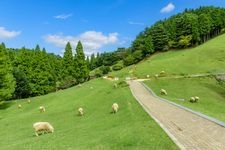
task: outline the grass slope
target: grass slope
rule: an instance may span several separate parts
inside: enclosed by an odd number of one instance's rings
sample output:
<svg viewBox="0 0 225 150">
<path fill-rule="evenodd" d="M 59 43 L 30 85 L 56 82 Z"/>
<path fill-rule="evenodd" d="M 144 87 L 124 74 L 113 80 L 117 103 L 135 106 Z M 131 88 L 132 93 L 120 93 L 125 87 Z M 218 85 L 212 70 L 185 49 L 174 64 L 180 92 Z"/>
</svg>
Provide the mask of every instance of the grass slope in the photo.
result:
<svg viewBox="0 0 225 150">
<path fill-rule="evenodd" d="M 167 75 L 183 75 L 188 74 L 211 73 L 225 73 L 225 43 L 224 45 L 225 38 L 225 34 L 217 37 L 197 47 L 183 50 L 176 50 L 159 53 L 152 55 L 148 59 L 137 64 L 136 67 L 134 65 L 123 69 L 123 70 L 110 73 L 111 75 L 121 77 L 129 76 L 133 76 L 141 78 L 146 77 L 146 75 L 152 75 L 159 74 L 163 69 Z"/>
<path fill-rule="evenodd" d="M 47 149 L 63 149 L 67 150 L 82 149 L 102 149 L 106 150 L 121 149 L 177 149 L 176 145 L 171 140 L 155 122 L 149 116 L 141 107 L 132 96 L 128 87 L 113 88 L 113 83 L 110 81 L 100 79 L 90 81 L 82 85 L 82 87 L 76 87 L 43 96 L 32 98 L 30 104 L 25 100 L 11 102 L 9 107 L 4 109 L 0 109 L 0 141 L 1 149 L 8 150 L 23 150 L 30 149 L 34 150 Z M 45 134 L 35 138 L 32 124 L 38 121 L 49 121 L 54 127 L 56 131 L 52 134 Z M 111 106 L 113 102 L 117 102 L 120 108 L 117 114 L 111 114 Z M 77 116 L 77 108 L 81 106 L 85 109 L 85 116 L 83 117 Z M 46 108 L 46 113 L 39 113 L 38 109 L 40 105 L 44 105 Z M 22 105 L 21 109 L 16 108 L 18 104 Z"/>
<path fill-rule="evenodd" d="M 203 78 L 192 78 L 170 79 L 165 79 L 146 81 L 145 82 L 157 95 L 189 108 L 193 109 L 193 110 L 201 112 L 217 119 L 225 122 L 225 87 L 219 84 L 214 78 L 205 77 Z M 199 102 L 197 103 L 190 103 L 189 100 L 191 96 L 199 96 L 200 98 Z M 160 95 L 160 89 L 166 89 L 168 95 L 164 96 Z"/>
</svg>

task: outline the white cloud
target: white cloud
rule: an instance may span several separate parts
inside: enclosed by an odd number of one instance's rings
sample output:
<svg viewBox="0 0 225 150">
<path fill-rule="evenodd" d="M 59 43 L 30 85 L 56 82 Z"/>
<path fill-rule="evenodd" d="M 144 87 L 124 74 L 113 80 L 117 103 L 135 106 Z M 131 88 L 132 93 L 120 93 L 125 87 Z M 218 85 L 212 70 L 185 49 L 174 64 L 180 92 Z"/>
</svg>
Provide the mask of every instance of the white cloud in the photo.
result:
<svg viewBox="0 0 225 150">
<path fill-rule="evenodd" d="M 54 17 L 54 18 L 63 20 L 67 19 L 72 16 L 71 12 L 70 14 L 62 14 L 55 16 Z"/>
<path fill-rule="evenodd" d="M 145 25 L 145 24 L 141 22 L 137 22 L 129 21 L 128 23 L 131 25 Z"/>
<path fill-rule="evenodd" d="M 0 38 L 7 38 L 5 39 L 13 38 L 19 35 L 20 35 L 21 31 L 11 31 L 7 30 L 3 27 L 0 27 Z"/>
<path fill-rule="evenodd" d="M 167 6 L 163 7 L 160 11 L 162 13 L 168 13 L 174 10 L 175 9 L 175 5 L 173 3 L 169 3 Z"/>
<path fill-rule="evenodd" d="M 118 39 L 118 33 L 109 33 L 108 35 L 104 35 L 102 32 L 92 31 L 87 31 L 83 33 L 80 33 L 82 34 L 76 36 L 72 36 L 68 35 L 66 36 L 62 34 L 50 34 L 44 37 L 45 41 L 49 43 L 51 43 L 58 47 L 63 48 L 64 48 L 67 42 L 70 42 L 75 49 L 77 42 L 80 40 L 82 42 L 84 49 L 85 54 L 88 55 L 95 52 L 102 47 L 110 44 L 114 44 L 117 43 Z"/>
</svg>

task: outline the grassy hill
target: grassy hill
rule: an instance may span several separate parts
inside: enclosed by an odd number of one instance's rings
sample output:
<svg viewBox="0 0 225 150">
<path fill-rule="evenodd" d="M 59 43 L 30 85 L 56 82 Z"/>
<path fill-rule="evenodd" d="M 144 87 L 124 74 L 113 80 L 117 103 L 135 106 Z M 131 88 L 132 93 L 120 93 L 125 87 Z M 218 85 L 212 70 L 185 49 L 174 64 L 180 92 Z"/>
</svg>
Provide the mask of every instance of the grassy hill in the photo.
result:
<svg viewBox="0 0 225 150">
<path fill-rule="evenodd" d="M 119 149 L 177 149 L 177 147 L 156 123 L 149 116 L 141 107 L 132 96 L 128 87 L 113 88 L 113 84 L 112 81 L 102 79 L 98 79 L 87 82 L 80 87 L 79 86 L 43 96 L 32 98 L 30 104 L 25 100 L 20 100 L 9 103 L 7 107 L 0 109 L 0 141 L 1 149 L 8 150 L 23 150 L 30 149 L 34 150 L 47 149 L 63 149 L 67 150 L 82 149 L 102 149 L 106 150 Z M 38 137 L 35 136 L 33 131 L 32 124 L 38 121 L 47 121 L 51 123 L 55 129 L 54 133 L 42 135 Z M 119 111 L 116 115 L 111 113 L 111 105 L 115 102 L 119 103 Z M 85 111 L 85 116 L 81 117 L 77 115 L 77 110 L 79 107 L 83 107 Z M 40 113 L 38 109 L 41 105 L 45 106 L 47 112 Z M 21 109 L 17 108 L 18 104 L 22 105 Z"/>
<path fill-rule="evenodd" d="M 177 50 L 160 53 L 156 54 L 137 64 L 116 72 L 112 72 L 111 75 L 121 77 L 132 76 L 140 78 L 146 78 L 147 75 L 150 75 L 150 81 L 144 82 L 160 97 L 160 89 L 166 89 L 169 95 L 163 97 L 184 106 L 203 113 L 210 116 L 218 119 L 225 122 L 225 87 L 217 82 L 214 77 L 198 77 L 192 78 L 191 75 L 208 74 L 225 73 L 225 34 L 217 37 L 200 46 L 193 48 L 181 50 Z M 190 103 L 189 100 L 191 96 L 199 96 L 201 100 L 197 103 Z M 161 70 L 165 71 L 165 76 L 157 78 L 153 77 L 156 74 L 160 75 Z M 177 75 L 181 77 L 180 79 L 176 79 Z"/>
<path fill-rule="evenodd" d="M 155 74 L 159 74 L 162 70 L 165 71 L 168 76 L 173 75 L 186 75 L 190 74 L 209 73 L 225 73 L 225 43 L 224 45 L 225 37 L 225 33 L 197 47 L 188 49 L 180 50 L 176 50 L 155 54 L 151 56 L 145 60 L 135 65 L 130 66 L 120 71 L 110 73 L 111 75 L 121 77 L 129 76 L 133 76 L 141 78 L 145 78 L 147 74 L 148 75 L 154 76 Z"/>
</svg>

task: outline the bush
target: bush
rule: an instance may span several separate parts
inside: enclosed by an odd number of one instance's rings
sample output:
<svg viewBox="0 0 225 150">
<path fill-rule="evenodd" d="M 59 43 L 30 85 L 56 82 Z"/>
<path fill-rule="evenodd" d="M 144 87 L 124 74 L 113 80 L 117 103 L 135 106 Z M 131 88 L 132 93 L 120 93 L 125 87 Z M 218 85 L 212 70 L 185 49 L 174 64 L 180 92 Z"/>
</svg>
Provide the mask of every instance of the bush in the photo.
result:
<svg viewBox="0 0 225 150">
<path fill-rule="evenodd" d="M 127 82 L 123 80 L 124 81 L 120 81 L 118 84 L 119 87 L 127 87 L 128 86 Z"/>
<path fill-rule="evenodd" d="M 120 64 L 117 64 L 112 67 L 112 69 L 115 71 L 120 70 L 124 67 Z"/>
<path fill-rule="evenodd" d="M 99 68 L 102 72 L 102 74 L 106 74 L 111 71 L 110 67 L 108 66 L 102 66 Z"/>
<path fill-rule="evenodd" d="M 135 63 L 135 60 L 133 56 L 132 55 L 128 55 L 123 61 L 125 66 L 127 66 L 131 65 Z"/>
</svg>

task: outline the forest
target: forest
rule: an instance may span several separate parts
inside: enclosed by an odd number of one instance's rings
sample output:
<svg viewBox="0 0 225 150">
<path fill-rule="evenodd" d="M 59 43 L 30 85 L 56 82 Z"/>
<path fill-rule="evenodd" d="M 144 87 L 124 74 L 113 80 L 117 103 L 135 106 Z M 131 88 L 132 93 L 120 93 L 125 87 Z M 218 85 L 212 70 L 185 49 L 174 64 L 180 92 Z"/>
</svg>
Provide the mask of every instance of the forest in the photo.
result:
<svg viewBox="0 0 225 150">
<path fill-rule="evenodd" d="M 28 49 L 24 47 L 16 49 L 7 48 L 3 42 L 0 46 L 0 101 L 15 99 L 18 99 L 42 95 L 79 84 L 89 80 L 90 78 L 99 77 L 107 73 L 112 70 L 119 70 L 126 66 L 134 64 L 140 61 L 146 57 L 157 52 L 180 49 L 197 46 L 225 32 L 225 9 L 211 6 L 209 7 L 201 7 L 197 9 L 187 9 L 183 12 L 175 15 L 167 19 L 161 20 L 149 27 L 147 27 L 141 32 L 137 36 L 129 48 L 119 48 L 112 52 L 108 52 L 93 54 L 89 57 L 85 56 L 81 41 L 79 41 L 74 53 L 70 43 L 68 42 L 63 56 L 56 55 L 52 53 L 48 53 L 44 47 L 42 50 L 38 44 L 34 49 Z M 90 76 L 89 73 L 92 69 L 94 71 L 94 75 Z"/>
</svg>

